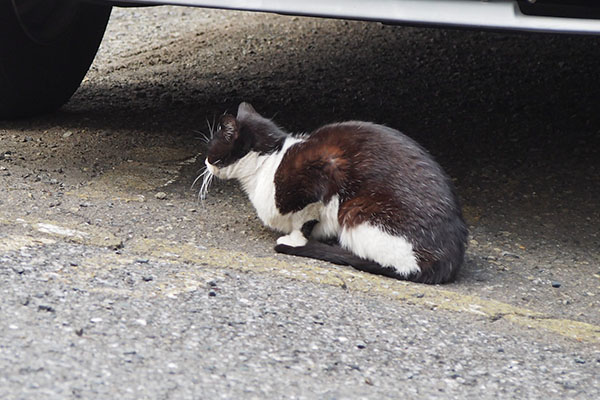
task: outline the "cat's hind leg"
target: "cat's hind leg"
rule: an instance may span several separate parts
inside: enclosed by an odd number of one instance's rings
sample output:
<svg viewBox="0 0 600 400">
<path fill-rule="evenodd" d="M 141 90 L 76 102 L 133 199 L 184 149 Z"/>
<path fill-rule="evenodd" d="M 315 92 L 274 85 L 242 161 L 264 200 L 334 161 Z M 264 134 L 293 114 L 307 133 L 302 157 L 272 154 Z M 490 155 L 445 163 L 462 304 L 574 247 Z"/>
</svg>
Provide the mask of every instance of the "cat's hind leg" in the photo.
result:
<svg viewBox="0 0 600 400">
<path fill-rule="evenodd" d="M 397 274 L 405 279 L 412 276 L 420 275 L 421 271 L 411 243 L 404 237 L 400 235 L 394 235 L 389 233 L 377 226 L 372 225 L 368 223 L 362 223 L 352 227 L 344 227 L 340 235 L 340 244 L 354 254 L 362 259 L 370 260 L 386 268 L 391 268 L 395 270 Z"/>
<path fill-rule="evenodd" d="M 312 230 L 310 234 L 310 238 L 315 240 L 322 241 L 329 239 L 332 235 L 326 230 L 326 226 L 323 223 L 320 222 L 316 223 Z"/>
</svg>

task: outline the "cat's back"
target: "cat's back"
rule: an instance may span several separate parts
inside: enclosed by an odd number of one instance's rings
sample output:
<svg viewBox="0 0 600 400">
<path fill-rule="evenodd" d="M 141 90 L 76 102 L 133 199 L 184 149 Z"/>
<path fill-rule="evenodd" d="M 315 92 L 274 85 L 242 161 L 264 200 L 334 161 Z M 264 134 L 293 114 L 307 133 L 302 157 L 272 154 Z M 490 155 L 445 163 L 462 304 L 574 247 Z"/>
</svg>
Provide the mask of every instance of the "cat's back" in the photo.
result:
<svg viewBox="0 0 600 400">
<path fill-rule="evenodd" d="M 276 180 L 280 191 L 300 190 L 322 193 L 319 197 L 326 202 L 334 195 L 339 195 L 342 200 L 358 199 L 365 204 L 381 204 L 384 209 L 410 208 L 417 209 L 423 207 L 430 209 L 438 209 L 447 206 L 454 209 L 458 206 L 451 181 L 437 163 L 422 147 L 409 137 L 392 128 L 368 122 L 356 121 L 350 121 L 326 125 L 303 137 L 300 142 L 293 145 L 286 152 L 278 169 Z"/>
<path fill-rule="evenodd" d="M 377 216 L 383 222 L 388 221 L 391 214 L 411 220 L 417 225 L 435 215 L 460 214 L 458 201 L 451 181 L 436 161 L 414 140 L 394 129 L 373 123 L 357 121 L 350 121 L 326 125 L 312 133 L 306 142 L 306 150 L 323 158 L 329 157 L 330 176 L 335 179 L 338 192 L 344 193 L 345 200 L 340 211 L 352 213 L 359 212 Z"/>
<path fill-rule="evenodd" d="M 306 149 L 315 153 L 339 155 L 339 162 L 349 166 L 348 172 L 355 179 L 368 179 L 371 183 L 380 181 L 385 182 L 387 186 L 396 182 L 402 185 L 404 189 L 419 185 L 421 191 L 430 188 L 449 189 L 447 177 L 437 162 L 430 156 L 428 152 L 415 141 L 397 130 L 383 125 L 360 121 L 348 121 L 323 126 L 315 131 L 308 137 Z"/>
<path fill-rule="evenodd" d="M 426 160 L 431 158 L 425 150 L 415 141 L 397 130 L 383 125 L 361 121 L 347 121 L 326 125 L 316 130 L 308 136 L 308 141 L 317 145 L 321 145 L 346 149 L 345 153 L 360 158 L 387 156 L 395 155 L 397 160 L 401 157 L 412 160 L 421 159 Z"/>
</svg>

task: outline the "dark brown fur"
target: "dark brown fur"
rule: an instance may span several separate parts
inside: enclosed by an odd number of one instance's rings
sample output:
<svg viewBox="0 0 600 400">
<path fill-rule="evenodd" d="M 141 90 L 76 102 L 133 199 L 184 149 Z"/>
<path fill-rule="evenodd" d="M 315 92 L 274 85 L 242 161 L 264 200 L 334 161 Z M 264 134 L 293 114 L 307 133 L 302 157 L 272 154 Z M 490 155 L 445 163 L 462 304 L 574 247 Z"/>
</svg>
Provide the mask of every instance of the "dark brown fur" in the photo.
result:
<svg viewBox="0 0 600 400">
<path fill-rule="evenodd" d="M 276 174 L 276 205 L 283 214 L 300 210 L 310 203 L 320 201 L 327 203 L 333 195 L 339 195 L 340 203 L 338 218 L 341 226 L 351 227 L 366 222 L 383 227 L 391 234 L 404 236 L 412 244 L 422 271 L 418 280 L 433 283 L 453 280 L 461 264 L 465 248 L 467 232 L 451 181 L 432 158 L 414 141 L 392 129 L 374 124 L 358 122 L 349 122 L 324 126 L 310 135 L 306 141 L 290 148 L 284 157 Z M 451 265 L 441 266 L 447 260 L 452 260 Z"/>
</svg>

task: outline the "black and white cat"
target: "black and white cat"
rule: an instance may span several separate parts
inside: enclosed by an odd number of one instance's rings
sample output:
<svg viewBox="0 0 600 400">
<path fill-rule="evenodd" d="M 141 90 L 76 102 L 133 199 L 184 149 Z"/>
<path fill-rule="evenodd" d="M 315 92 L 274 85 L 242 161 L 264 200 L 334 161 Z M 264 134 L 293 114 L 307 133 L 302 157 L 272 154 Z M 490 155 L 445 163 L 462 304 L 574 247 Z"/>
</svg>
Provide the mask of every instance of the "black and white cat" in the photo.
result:
<svg viewBox="0 0 600 400">
<path fill-rule="evenodd" d="M 426 283 L 441 283 L 454 280 L 463 260 L 468 232 L 451 181 L 429 154 L 414 141 L 396 130 L 372 123 L 355 121 L 326 125 L 309 134 L 295 135 L 287 133 L 270 120 L 259 115 L 249 103 L 240 103 L 236 117 L 226 114 L 221 117 L 219 125 L 210 142 L 206 162 L 207 169 L 202 190 L 206 191 L 213 175 L 222 179 L 238 179 L 264 224 L 285 234 L 277 240 L 276 252 L 319 259 L 390 277 Z"/>
</svg>

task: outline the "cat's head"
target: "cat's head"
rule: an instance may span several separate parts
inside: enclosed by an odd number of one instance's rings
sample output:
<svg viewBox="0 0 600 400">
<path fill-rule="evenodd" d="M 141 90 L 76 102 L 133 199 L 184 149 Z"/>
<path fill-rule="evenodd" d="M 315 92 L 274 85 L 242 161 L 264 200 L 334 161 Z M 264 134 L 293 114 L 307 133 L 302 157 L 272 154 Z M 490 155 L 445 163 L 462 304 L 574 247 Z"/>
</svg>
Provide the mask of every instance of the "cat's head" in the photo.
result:
<svg viewBox="0 0 600 400">
<path fill-rule="evenodd" d="M 242 160 L 248 161 L 252 156 L 269 154 L 281 149 L 287 134 L 270 120 L 257 113 L 251 105 L 244 102 L 239 105 L 237 115 L 225 114 L 221 117 L 212 138 L 209 143 L 207 156 L 205 161 L 208 171 L 221 179 L 240 178 L 246 168 L 251 168 L 252 166 L 240 165 Z"/>
</svg>

